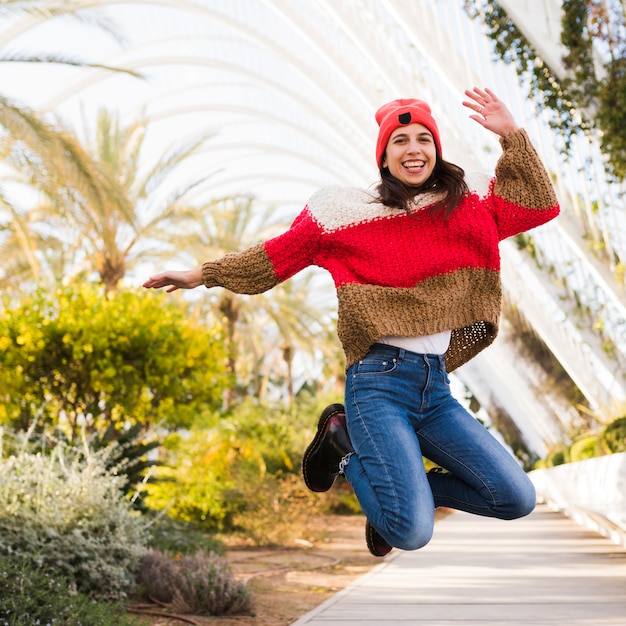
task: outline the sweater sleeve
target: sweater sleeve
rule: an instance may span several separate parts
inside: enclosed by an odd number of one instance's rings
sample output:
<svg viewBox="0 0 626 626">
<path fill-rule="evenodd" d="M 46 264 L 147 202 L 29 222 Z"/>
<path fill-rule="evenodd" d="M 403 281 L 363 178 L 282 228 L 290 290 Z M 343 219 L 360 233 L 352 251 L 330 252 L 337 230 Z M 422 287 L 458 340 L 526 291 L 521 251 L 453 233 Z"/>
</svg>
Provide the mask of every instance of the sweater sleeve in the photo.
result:
<svg viewBox="0 0 626 626">
<path fill-rule="evenodd" d="M 207 288 L 220 286 L 239 294 L 257 294 L 267 291 L 313 263 L 319 243 L 320 231 L 306 207 L 287 231 L 280 235 L 241 252 L 227 255 L 218 260 L 205 262 L 202 266 L 203 282 Z"/>
<path fill-rule="evenodd" d="M 545 223 L 557 216 L 559 212 L 559 205 L 549 175 L 541 161 L 525 130 L 521 129 L 499 139 L 504 151 L 497 164 L 491 192 L 494 212 L 500 239 L 504 239 Z"/>
</svg>

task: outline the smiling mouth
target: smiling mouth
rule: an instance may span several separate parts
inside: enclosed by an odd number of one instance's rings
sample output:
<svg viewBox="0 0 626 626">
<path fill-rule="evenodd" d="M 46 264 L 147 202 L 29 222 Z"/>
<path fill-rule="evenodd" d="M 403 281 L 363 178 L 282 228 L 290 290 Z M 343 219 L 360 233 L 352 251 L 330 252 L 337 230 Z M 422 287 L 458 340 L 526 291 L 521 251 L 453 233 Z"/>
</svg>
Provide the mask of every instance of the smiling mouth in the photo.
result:
<svg viewBox="0 0 626 626">
<path fill-rule="evenodd" d="M 402 164 L 405 169 L 420 169 L 424 167 L 425 165 L 425 161 L 421 160 L 412 160 L 410 161 L 406 161 Z"/>
</svg>

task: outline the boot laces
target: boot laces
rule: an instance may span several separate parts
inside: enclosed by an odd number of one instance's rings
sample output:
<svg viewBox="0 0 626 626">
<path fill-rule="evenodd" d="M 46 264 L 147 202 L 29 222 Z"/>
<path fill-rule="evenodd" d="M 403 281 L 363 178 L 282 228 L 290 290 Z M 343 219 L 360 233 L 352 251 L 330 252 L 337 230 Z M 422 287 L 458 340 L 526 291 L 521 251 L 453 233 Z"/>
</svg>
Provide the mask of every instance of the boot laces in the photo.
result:
<svg viewBox="0 0 626 626">
<path fill-rule="evenodd" d="M 352 456 L 353 452 L 350 452 L 347 454 L 340 460 L 339 465 L 339 469 L 338 473 L 341 475 L 344 475 L 344 470 L 347 465 L 348 465 L 350 457 Z"/>
</svg>

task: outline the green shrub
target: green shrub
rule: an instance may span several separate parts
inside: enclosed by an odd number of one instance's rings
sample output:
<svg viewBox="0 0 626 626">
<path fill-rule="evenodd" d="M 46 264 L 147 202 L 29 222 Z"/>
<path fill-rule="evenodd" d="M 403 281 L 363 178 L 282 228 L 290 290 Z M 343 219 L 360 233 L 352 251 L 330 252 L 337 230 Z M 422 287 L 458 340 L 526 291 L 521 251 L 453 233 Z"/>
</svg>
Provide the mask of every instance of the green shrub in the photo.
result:
<svg viewBox="0 0 626 626">
<path fill-rule="evenodd" d="M 321 514 L 328 504 L 325 498 L 308 491 L 301 476 L 293 474 L 259 476 L 249 471 L 242 471 L 237 476 L 237 487 L 230 496 L 232 500 L 240 502 L 238 509 L 232 516 L 232 524 L 228 535 L 241 536 L 256 545 L 293 545 L 294 541 L 307 534 L 307 526 L 313 516 Z"/>
<path fill-rule="evenodd" d="M 89 440 L 89 447 L 98 453 L 102 459 L 107 472 L 121 477 L 122 481 L 121 489 L 124 494 L 132 497 L 133 507 L 144 512 L 147 508 L 144 503 L 145 491 L 144 482 L 155 482 L 150 471 L 161 463 L 149 457 L 150 453 L 158 449 L 160 442 L 156 439 L 147 440 L 145 436 L 145 427 L 139 423 L 124 428 L 118 428 L 115 424 L 111 424 L 102 434 L 96 433 Z"/>
<path fill-rule="evenodd" d="M 153 292 L 116 291 L 104 296 L 99 286 L 84 283 L 79 286 L 68 286 L 53 292 L 40 291 L 24 297 L 16 306 L 0 308 L 0 424 L 8 424 L 25 431 L 35 422 L 63 429 L 70 440 L 80 440 L 81 428 L 105 430 L 110 424 L 124 425 L 130 421 L 146 425 L 189 426 L 201 411 L 221 407 L 223 390 L 230 382 L 220 324 L 199 319 L 181 302 Z"/>
<path fill-rule="evenodd" d="M 167 456 L 164 460 L 165 466 L 157 469 L 155 475 L 160 481 L 147 487 L 146 504 L 153 510 L 168 510 L 169 515 L 181 521 L 200 523 L 205 530 L 213 532 L 230 531 L 238 525 L 234 518 L 254 505 L 267 491 L 274 492 L 276 481 L 287 475 L 298 476 L 301 487 L 300 467 L 301 455 L 314 431 L 307 431 L 292 412 L 255 404 L 251 400 L 238 405 L 230 414 L 214 416 L 201 428 L 197 427 L 183 433 L 179 432 L 168 436 L 163 445 Z M 318 418 L 303 413 L 303 418 L 314 428 Z M 263 483 L 268 480 L 267 490 Z"/>
<path fill-rule="evenodd" d="M 185 435 L 178 433 L 167 436 L 164 445 L 166 456 L 164 466 L 157 469 L 156 476 L 160 479 L 157 483 L 145 486 L 148 492 L 146 503 L 149 508 L 155 511 L 167 510 L 170 517 L 183 522 L 200 524 L 205 531 L 214 531 L 230 526 L 229 518 L 232 514 L 232 505 L 225 505 L 223 493 L 234 487 L 234 481 L 231 475 L 231 465 L 237 462 L 237 454 L 227 441 L 215 440 L 213 431 L 193 430 Z"/>
<path fill-rule="evenodd" d="M 350 484 L 343 476 L 338 476 L 333 488 L 328 492 L 324 498 L 324 512 L 339 515 L 353 515 L 362 513 L 362 509 Z"/>
<path fill-rule="evenodd" d="M 243 583 L 235 579 L 227 561 L 215 555 L 207 556 L 201 553 L 175 561 L 164 554 L 156 551 L 152 551 L 143 556 L 139 567 L 138 580 L 144 587 L 148 597 L 169 606 L 176 612 L 186 614 L 220 616 L 225 615 L 250 614 L 252 605 L 252 597 L 249 588 Z"/>
<path fill-rule="evenodd" d="M 152 549 L 167 553 L 187 556 L 200 552 L 221 554 L 225 552 L 224 544 L 201 528 L 197 523 L 176 520 L 167 515 L 163 515 L 156 519 L 151 527 L 151 535 L 148 544 Z"/>
<path fill-rule="evenodd" d="M 602 442 L 611 453 L 626 452 L 626 416 L 619 418 L 607 426 L 602 435 Z"/>
<path fill-rule="evenodd" d="M 562 445 L 559 445 L 552 450 L 549 454 L 546 461 L 548 467 L 554 467 L 569 462 L 569 452 L 568 448 Z"/>
<path fill-rule="evenodd" d="M 164 444 L 167 455 L 164 466 L 157 468 L 156 477 L 164 479 L 147 486 L 148 496 L 145 503 L 153 510 L 166 510 L 173 519 L 210 533 L 222 533 L 252 542 L 257 545 L 288 544 L 307 535 L 311 517 L 327 512 L 352 513 L 361 510 L 348 483 L 321 497 L 306 490 L 300 469 L 303 452 L 314 434 L 320 409 L 303 402 L 293 412 L 247 401 L 240 404 L 227 415 L 214 416 L 204 427 L 169 435 Z"/>
<path fill-rule="evenodd" d="M 592 458 L 598 455 L 599 441 L 598 436 L 594 435 L 590 435 L 581 438 L 573 443 L 570 448 L 569 453 L 570 462 L 575 462 Z"/>
<path fill-rule="evenodd" d="M 48 624 L 58 626 L 130 626 L 138 622 L 127 619 L 123 606 L 105 603 L 99 604 L 82 594 L 75 592 L 73 583 L 55 573 L 32 564 L 28 559 L 2 557 L 0 561 L 0 626 L 32 626 L 36 624 Z"/>
<path fill-rule="evenodd" d="M 145 550 L 144 546 L 147 535 L 145 524 L 121 493 L 120 478 L 106 474 L 98 457 L 85 450 L 83 455 L 71 449 L 59 446 L 50 455 L 22 453 L 0 461 L 0 556 L 18 557 L 61 575 L 78 591 L 97 599 L 122 599 L 134 584 L 136 567 Z"/>
</svg>

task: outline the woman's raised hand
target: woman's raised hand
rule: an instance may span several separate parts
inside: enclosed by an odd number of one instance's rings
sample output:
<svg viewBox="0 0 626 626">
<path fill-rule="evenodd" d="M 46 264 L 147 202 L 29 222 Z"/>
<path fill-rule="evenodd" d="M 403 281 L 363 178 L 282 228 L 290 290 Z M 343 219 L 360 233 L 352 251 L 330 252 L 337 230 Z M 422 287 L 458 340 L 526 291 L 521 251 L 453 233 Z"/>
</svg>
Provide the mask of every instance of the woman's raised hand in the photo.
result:
<svg viewBox="0 0 626 626">
<path fill-rule="evenodd" d="M 465 95 L 472 100 L 468 101 L 463 101 L 462 104 L 476 113 L 469 116 L 484 127 L 500 136 L 504 136 L 511 132 L 513 132 L 519 128 L 510 112 L 504 103 L 498 99 L 496 95 L 488 88 L 482 89 L 475 87 L 471 90 L 466 90 Z"/>
</svg>

